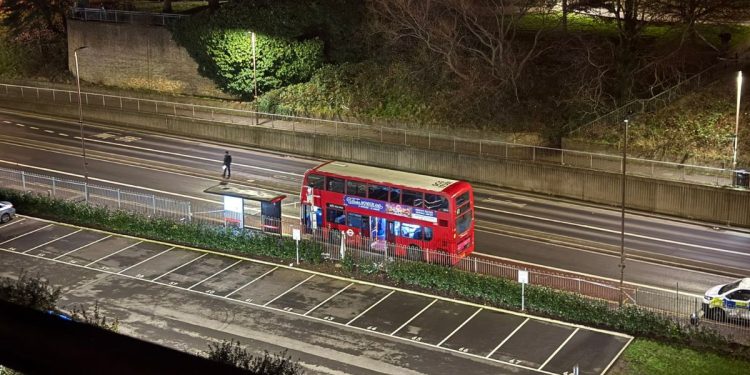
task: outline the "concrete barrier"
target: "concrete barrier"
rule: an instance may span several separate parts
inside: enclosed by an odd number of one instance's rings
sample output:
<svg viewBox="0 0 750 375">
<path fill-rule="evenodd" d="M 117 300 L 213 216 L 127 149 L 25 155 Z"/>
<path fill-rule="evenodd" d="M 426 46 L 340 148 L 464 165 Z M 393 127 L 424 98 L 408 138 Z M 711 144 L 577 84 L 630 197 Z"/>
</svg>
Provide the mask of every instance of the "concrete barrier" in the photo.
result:
<svg viewBox="0 0 750 375">
<path fill-rule="evenodd" d="M 245 125 L 217 123 L 161 114 L 149 114 L 87 108 L 85 112 L 85 121 L 96 122 L 214 141 L 315 157 L 348 161 L 465 180 L 559 197 L 614 206 L 620 206 L 621 174 L 576 168 L 492 158 L 483 156 L 447 153 L 379 143 L 358 139 L 303 133 Z M 626 186 L 626 206 L 631 209 L 734 226 L 750 227 L 750 191 L 691 184 L 632 176 L 628 176 Z M 0 107 L 78 119 L 77 105 L 53 105 L 30 98 L 22 99 L 5 97 L 0 99 Z"/>
</svg>

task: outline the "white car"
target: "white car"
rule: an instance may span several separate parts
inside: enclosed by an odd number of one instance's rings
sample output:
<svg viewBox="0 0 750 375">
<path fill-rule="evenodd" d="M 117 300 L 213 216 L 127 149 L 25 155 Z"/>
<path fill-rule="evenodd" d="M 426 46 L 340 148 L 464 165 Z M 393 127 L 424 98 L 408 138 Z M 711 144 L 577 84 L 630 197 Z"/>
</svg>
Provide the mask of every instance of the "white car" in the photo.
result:
<svg viewBox="0 0 750 375">
<path fill-rule="evenodd" d="M 720 285 L 715 286 L 706 291 L 702 303 L 703 315 L 708 318 L 722 321 L 728 319 L 745 319 L 750 320 L 750 278 L 743 278 L 728 284 Z"/>
<path fill-rule="evenodd" d="M 11 202 L 4 201 L 0 201 L 0 223 L 5 223 L 9 221 L 15 217 L 16 211 Z"/>
</svg>

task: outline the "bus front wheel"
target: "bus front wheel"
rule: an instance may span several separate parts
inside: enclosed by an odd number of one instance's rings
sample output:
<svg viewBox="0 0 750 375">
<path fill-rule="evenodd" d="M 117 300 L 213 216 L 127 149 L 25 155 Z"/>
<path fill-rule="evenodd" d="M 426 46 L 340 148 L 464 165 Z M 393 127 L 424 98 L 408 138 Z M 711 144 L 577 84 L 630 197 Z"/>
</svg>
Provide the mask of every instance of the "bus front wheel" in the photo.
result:
<svg viewBox="0 0 750 375">
<path fill-rule="evenodd" d="M 409 245 L 407 249 L 407 255 L 409 260 L 420 261 L 422 260 L 422 256 L 420 247 L 416 245 Z"/>
</svg>

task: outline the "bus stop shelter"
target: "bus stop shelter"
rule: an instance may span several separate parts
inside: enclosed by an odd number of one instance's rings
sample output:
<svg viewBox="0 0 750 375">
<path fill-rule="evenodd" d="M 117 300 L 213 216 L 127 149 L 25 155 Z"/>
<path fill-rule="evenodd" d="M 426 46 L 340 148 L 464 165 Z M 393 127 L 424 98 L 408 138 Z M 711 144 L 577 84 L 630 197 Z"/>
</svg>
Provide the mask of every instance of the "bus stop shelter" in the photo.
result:
<svg viewBox="0 0 750 375">
<path fill-rule="evenodd" d="M 245 224 L 244 220 L 245 216 L 245 200 L 260 202 L 261 208 L 261 229 L 266 232 L 282 234 L 281 206 L 281 202 L 287 196 L 283 195 L 278 195 L 265 191 L 250 187 L 230 184 L 226 182 L 204 189 L 204 193 L 214 194 L 223 196 L 224 212 L 224 218 L 225 224 L 244 228 Z"/>
</svg>

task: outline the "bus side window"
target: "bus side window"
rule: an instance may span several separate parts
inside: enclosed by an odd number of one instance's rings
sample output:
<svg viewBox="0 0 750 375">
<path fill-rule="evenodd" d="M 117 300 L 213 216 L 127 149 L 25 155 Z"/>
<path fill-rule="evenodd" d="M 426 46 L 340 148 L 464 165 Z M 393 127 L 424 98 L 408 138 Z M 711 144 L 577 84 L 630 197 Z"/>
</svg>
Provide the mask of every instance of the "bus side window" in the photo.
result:
<svg viewBox="0 0 750 375">
<path fill-rule="evenodd" d="M 440 195 L 432 194 L 425 194 L 425 208 L 445 212 L 449 212 L 449 206 L 448 199 Z"/>
<path fill-rule="evenodd" d="M 326 211 L 326 220 L 328 223 L 341 224 L 345 224 L 346 222 L 346 218 L 343 211 L 341 210 L 329 208 Z"/>
<path fill-rule="evenodd" d="M 311 174 L 307 176 L 308 182 L 308 186 L 312 187 L 313 189 L 317 189 L 321 190 L 324 189 L 324 176 L 313 174 Z"/>
<path fill-rule="evenodd" d="M 412 191 L 408 190 L 404 190 L 402 197 L 402 204 L 417 207 L 422 207 L 423 200 L 423 196 L 421 192 Z"/>
<path fill-rule="evenodd" d="M 388 187 L 377 185 L 368 185 L 368 197 L 371 199 L 381 200 L 384 201 L 388 201 L 388 197 L 389 191 Z"/>
<path fill-rule="evenodd" d="M 394 203 L 400 204 L 401 202 L 401 189 L 393 188 L 392 188 L 390 192 L 390 197 L 389 202 Z"/>
<path fill-rule="evenodd" d="M 430 227 L 425 227 L 427 226 L 423 227 L 422 226 L 424 233 L 424 239 L 425 241 L 429 241 L 432 240 L 433 236 L 433 229 Z"/>
<path fill-rule="evenodd" d="M 340 193 L 344 193 L 344 180 L 340 178 L 327 177 L 327 183 L 326 190 L 328 191 Z"/>
<path fill-rule="evenodd" d="M 421 240 L 422 238 L 422 227 L 413 224 L 401 223 L 401 231 L 400 236 L 407 238 Z"/>
<path fill-rule="evenodd" d="M 355 181 L 347 180 L 346 184 L 347 186 L 347 194 L 356 196 L 365 197 L 367 196 L 367 188 L 365 183 Z"/>
</svg>

